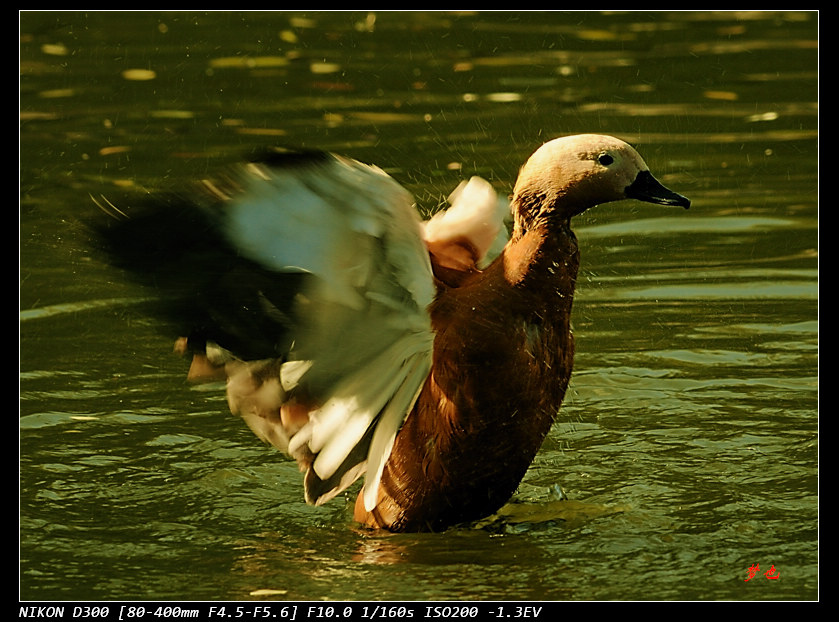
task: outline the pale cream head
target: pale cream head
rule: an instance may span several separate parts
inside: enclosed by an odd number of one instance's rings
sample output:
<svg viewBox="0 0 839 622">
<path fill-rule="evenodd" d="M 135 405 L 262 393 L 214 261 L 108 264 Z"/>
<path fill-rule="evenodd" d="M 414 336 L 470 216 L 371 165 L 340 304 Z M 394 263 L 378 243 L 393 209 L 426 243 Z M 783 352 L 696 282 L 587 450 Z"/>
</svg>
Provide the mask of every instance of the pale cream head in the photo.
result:
<svg viewBox="0 0 839 622">
<path fill-rule="evenodd" d="M 641 156 L 628 144 L 614 137 L 594 134 L 584 134 L 555 139 L 541 146 L 528 160 L 522 168 L 514 190 L 514 195 L 530 192 L 545 196 L 548 200 L 561 198 L 574 203 L 582 203 L 580 211 L 596 204 L 626 198 L 624 191 L 635 179 L 639 172 L 649 170 Z"/>
<path fill-rule="evenodd" d="M 513 194 L 513 215 L 523 223 L 533 223 L 550 216 L 566 219 L 598 204 L 630 198 L 635 198 L 647 202 L 688 207 L 690 203 L 687 199 L 663 187 L 652 176 L 647 165 L 635 149 L 623 141 L 610 136 L 591 134 L 583 134 L 554 139 L 544 144 L 532 155 L 521 169 Z"/>
</svg>

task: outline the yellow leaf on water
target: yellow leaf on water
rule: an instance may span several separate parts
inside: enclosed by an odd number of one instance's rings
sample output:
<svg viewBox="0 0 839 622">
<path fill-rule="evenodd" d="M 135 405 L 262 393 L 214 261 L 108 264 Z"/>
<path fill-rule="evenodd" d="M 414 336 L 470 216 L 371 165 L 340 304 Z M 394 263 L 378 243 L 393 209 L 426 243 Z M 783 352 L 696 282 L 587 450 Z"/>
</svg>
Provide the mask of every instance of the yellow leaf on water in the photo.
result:
<svg viewBox="0 0 839 622">
<path fill-rule="evenodd" d="M 339 72 L 341 69 L 340 65 L 336 63 L 326 62 L 314 62 L 310 64 L 310 71 L 315 74 L 326 74 Z"/>
<path fill-rule="evenodd" d="M 105 156 L 118 154 L 130 151 L 130 146 L 112 146 L 110 147 L 105 147 L 99 150 L 99 155 Z"/>
<path fill-rule="evenodd" d="M 75 95 L 75 90 L 70 88 L 63 88 L 61 89 L 53 89 L 41 91 L 39 94 L 40 97 L 45 98 L 51 98 L 49 99 L 69 97 Z"/>
<path fill-rule="evenodd" d="M 154 118 L 175 119 L 189 119 L 194 117 L 194 113 L 192 111 L 184 110 L 167 110 L 158 110 L 150 111 L 149 115 Z"/>
<path fill-rule="evenodd" d="M 574 32 L 576 36 L 581 39 L 593 41 L 604 41 L 613 40 L 617 38 L 616 34 L 613 32 L 608 30 L 592 29 L 586 29 Z"/>
<path fill-rule="evenodd" d="M 230 56 L 211 59 L 209 63 L 210 67 L 215 68 L 243 68 L 247 69 L 254 68 L 261 68 L 280 67 L 288 65 L 289 61 L 287 57 L 283 56 Z"/>
<path fill-rule="evenodd" d="M 279 34 L 279 38 L 284 41 L 288 43 L 297 43 L 298 39 L 297 35 L 291 30 L 282 30 Z"/>
<path fill-rule="evenodd" d="M 313 28 L 317 26 L 317 23 L 314 19 L 305 17 L 296 16 L 289 19 L 289 23 L 292 27 L 299 28 Z"/>
<path fill-rule="evenodd" d="M 127 69 L 122 72 L 122 77 L 127 80 L 138 81 L 146 81 L 156 79 L 156 72 L 148 69 Z"/>
<path fill-rule="evenodd" d="M 283 595 L 288 593 L 288 590 L 283 590 L 263 588 L 264 589 L 260 589 L 254 590 L 249 593 L 250 596 L 262 596 Z"/>
<path fill-rule="evenodd" d="M 41 49 L 42 53 L 49 55 L 60 56 L 66 56 L 69 52 L 68 48 L 62 43 L 58 43 L 56 44 L 42 44 Z"/>
<path fill-rule="evenodd" d="M 236 129 L 237 134 L 263 136 L 284 136 L 288 133 L 284 130 L 279 128 L 255 128 L 241 127 Z"/>
<path fill-rule="evenodd" d="M 703 92 L 703 96 L 709 99 L 729 101 L 736 101 L 739 97 L 737 93 L 729 91 L 716 91 L 712 90 Z"/>
</svg>

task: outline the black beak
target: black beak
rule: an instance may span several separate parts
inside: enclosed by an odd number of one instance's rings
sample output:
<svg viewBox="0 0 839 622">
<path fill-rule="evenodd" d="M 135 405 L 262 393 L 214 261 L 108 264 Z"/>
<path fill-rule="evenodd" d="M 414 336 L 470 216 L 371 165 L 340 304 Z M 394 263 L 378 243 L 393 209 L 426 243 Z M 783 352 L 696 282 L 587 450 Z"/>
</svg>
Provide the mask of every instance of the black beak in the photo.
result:
<svg viewBox="0 0 839 622">
<path fill-rule="evenodd" d="M 691 200 L 668 189 L 655 179 L 649 171 L 643 171 L 638 174 L 636 178 L 625 190 L 625 195 L 629 198 L 633 198 L 638 200 L 656 204 L 666 205 L 681 206 L 688 210 Z"/>
</svg>

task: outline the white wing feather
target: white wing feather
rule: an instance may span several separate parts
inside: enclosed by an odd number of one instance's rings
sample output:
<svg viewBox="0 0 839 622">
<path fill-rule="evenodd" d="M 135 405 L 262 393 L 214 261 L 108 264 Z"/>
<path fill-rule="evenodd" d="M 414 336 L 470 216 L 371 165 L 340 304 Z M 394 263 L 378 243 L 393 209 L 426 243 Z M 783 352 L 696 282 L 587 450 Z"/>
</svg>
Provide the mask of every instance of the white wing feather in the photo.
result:
<svg viewBox="0 0 839 622">
<path fill-rule="evenodd" d="M 424 223 L 424 238 L 429 249 L 437 255 L 449 267 L 458 267 L 475 262 L 480 269 L 496 258 L 509 238 L 503 222 L 511 216 L 509 201 L 499 197 L 489 182 L 479 177 L 473 177 L 466 181 L 461 182 L 448 198 L 450 206 L 447 210 L 436 213 L 430 220 Z M 467 241 L 476 255 L 469 253 L 467 259 L 459 259 L 458 247 L 463 241 Z"/>
<path fill-rule="evenodd" d="M 314 458 L 311 467 L 322 481 L 338 476 L 343 467 L 354 480 L 367 465 L 344 463 L 363 441 L 372 444 L 376 468 L 364 486 L 374 492 L 397 431 L 410 410 L 429 371 L 433 339 L 428 309 L 435 292 L 427 250 L 423 241 L 420 221 L 410 195 L 390 177 L 377 169 L 335 156 L 325 166 L 285 169 L 251 163 L 245 192 L 233 198 L 226 208 L 226 229 L 229 239 L 244 256 L 279 272 L 304 272 L 317 277 L 298 296 L 298 313 L 305 319 L 296 329 L 290 360 L 311 362 L 293 384 L 305 386 L 317 404 L 300 430 L 289 430 L 275 414 L 283 403 L 294 396 L 294 390 L 271 393 L 276 398 L 254 408 L 241 409 L 241 387 L 251 385 L 232 376 L 228 383 L 229 401 L 259 436 L 293 455 L 309 452 Z M 321 504 L 351 482 L 342 480 L 335 488 L 314 494 L 310 500 Z M 254 371 L 246 367 L 239 374 Z"/>
</svg>

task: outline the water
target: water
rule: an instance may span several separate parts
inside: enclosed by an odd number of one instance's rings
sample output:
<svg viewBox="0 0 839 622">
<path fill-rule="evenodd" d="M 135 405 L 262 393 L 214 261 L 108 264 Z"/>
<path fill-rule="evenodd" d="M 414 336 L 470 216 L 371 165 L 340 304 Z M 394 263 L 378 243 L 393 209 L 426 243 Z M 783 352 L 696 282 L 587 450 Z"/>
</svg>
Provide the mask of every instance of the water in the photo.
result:
<svg viewBox="0 0 839 622">
<path fill-rule="evenodd" d="M 811 12 L 769 13 L 125 13 L 29 12 L 21 14 L 20 397 L 20 595 L 21 599 L 270 600 L 808 600 L 818 598 L 818 15 Z M 424 212 L 433 211 L 460 179 L 479 173 L 508 193 L 521 163 L 543 140 L 580 131 L 616 134 L 636 145 L 662 183 L 694 200 L 690 212 L 628 202 L 601 206 L 576 220 L 583 258 L 574 318 L 579 353 L 567 401 L 505 519 L 432 535 L 377 535 L 352 527 L 350 494 L 320 509 L 304 505 L 297 466 L 260 444 L 227 410 L 221 390 L 187 386 L 184 362 L 170 354 L 172 344 L 140 310 L 141 292 L 89 256 L 77 220 L 92 208 L 90 195 L 175 186 L 235 159 L 254 146 L 278 143 L 330 149 L 382 166 L 416 195 Z M 555 501 L 560 486 L 570 501 Z M 763 576 L 773 565 L 779 579 Z"/>
</svg>

